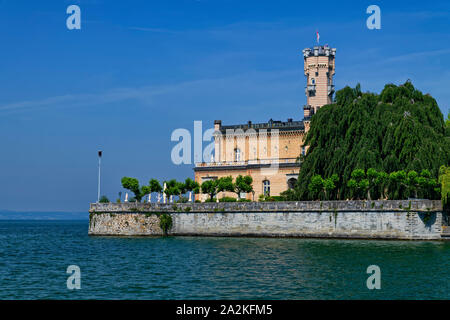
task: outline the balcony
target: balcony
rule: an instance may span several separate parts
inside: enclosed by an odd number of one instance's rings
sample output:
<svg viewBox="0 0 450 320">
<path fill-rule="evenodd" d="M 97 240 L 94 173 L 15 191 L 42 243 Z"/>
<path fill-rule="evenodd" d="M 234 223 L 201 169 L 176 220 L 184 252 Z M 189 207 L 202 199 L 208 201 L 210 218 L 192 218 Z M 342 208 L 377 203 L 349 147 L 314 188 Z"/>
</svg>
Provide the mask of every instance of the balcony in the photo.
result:
<svg viewBox="0 0 450 320">
<path fill-rule="evenodd" d="M 206 167 L 213 167 L 236 166 L 257 165 L 261 165 L 263 164 L 268 165 L 273 164 L 277 164 L 296 163 L 298 159 L 294 158 L 274 158 L 272 159 L 256 159 L 244 161 L 233 161 L 211 162 L 206 163 L 208 162 L 195 163 L 195 167 L 197 168 Z"/>
</svg>

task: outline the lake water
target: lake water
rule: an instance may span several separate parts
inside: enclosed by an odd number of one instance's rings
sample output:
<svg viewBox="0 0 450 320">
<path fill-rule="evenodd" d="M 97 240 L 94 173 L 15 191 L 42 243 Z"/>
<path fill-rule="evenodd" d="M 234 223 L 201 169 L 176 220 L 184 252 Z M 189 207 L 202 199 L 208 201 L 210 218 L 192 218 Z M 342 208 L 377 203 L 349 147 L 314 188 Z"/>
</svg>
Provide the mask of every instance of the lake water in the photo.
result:
<svg viewBox="0 0 450 320">
<path fill-rule="evenodd" d="M 0 221 L 0 299 L 450 299 L 450 242 L 430 242 L 351 240 L 248 238 L 174 237 L 137 238 L 107 237 L 91 237 L 87 235 L 89 221 Z M 366 272 L 368 265 L 378 265 L 381 269 L 381 290 L 367 290 L 366 281 L 369 276 Z M 66 272 L 68 265 L 79 265 L 81 272 L 81 290 L 67 290 L 66 280 L 70 276 Z"/>
</svg>

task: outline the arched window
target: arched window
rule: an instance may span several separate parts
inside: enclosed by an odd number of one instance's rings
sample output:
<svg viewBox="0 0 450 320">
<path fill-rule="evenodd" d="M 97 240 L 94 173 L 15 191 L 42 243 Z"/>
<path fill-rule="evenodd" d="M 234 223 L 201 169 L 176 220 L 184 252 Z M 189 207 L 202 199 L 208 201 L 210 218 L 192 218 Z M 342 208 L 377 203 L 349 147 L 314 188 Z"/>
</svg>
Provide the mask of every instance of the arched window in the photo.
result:
<svg viewBox="0 0 450 320">
<path fill-rule="evenodd" d="M 264 180 L 263 183 L 263 194 L 266 196 L 270 196 L 270 181 L 268 180 Z"/>
<path fill-rule="evenodd" d="M 311 79 L 311 84 L 314 85 L 316 84 L 316 82 L 314 78 Z"/>
<path fill-rule="evenodd" d="M 294 189 L 297 182 L 297 179 L 293 178 L 290 178 L 287 183 L 288 183 L 288 188 L 290 189 Z"/>
<path fill-rule="evenodd" d="M 233 151 L 235 151 L 235 160 L 236 162 L 241 161 L 241 152 L 239 148 L 237 148 Z"/>
</svg>

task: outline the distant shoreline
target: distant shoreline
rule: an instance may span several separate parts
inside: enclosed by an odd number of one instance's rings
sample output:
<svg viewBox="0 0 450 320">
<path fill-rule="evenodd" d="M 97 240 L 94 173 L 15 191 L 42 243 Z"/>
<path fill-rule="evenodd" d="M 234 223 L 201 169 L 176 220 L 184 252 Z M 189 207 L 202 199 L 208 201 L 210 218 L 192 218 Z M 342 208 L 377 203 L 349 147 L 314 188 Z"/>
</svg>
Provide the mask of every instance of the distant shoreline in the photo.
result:
<svg viewBox="0 0 450 320">
<path fill-rule="evenodd" d="M 10 211 L 0 211 L 0 220 L 6 221 L 11 220 L 80 220 L 80 221 L 89 219 L 89 215 L 88 212 L 36 212 L 28 211 L 30 212 Z"/>
</svg>

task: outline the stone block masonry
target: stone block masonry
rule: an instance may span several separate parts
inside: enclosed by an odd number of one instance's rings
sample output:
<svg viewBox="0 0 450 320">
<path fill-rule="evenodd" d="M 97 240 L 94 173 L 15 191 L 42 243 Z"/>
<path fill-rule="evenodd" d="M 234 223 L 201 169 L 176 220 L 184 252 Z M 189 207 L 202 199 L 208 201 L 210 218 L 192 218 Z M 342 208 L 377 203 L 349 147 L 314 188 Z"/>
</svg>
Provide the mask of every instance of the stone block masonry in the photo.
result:
<svg viewBox="0 0 450 320">
<path fill-rule="evenodd" d="M 164 234 L 159 225 L 159 214 L 166 213 L 172 217 L 173 225 L 168 235 L 179 236 L 242 236 L 277 237 L 345 238 L 394 239 L 429 240 L 440 240 L 442 231 L 442 201 L 428 200 L 377 201 L 273 202 L 200 203 L 161 204 L 151 203 L 91 204 L 89 235 L 128 236 L 159 236 Z"/>
</svg>

